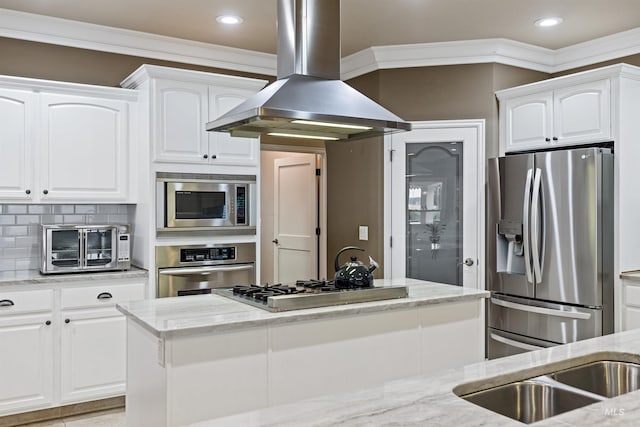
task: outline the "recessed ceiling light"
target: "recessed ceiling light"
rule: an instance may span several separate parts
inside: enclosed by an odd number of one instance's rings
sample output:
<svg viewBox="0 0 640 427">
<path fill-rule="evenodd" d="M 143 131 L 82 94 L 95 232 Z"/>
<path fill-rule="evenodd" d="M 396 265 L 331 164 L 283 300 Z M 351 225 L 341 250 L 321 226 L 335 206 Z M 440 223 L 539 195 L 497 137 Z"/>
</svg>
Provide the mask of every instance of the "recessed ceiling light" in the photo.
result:
<svg viewBox="0 0 640 427">
<path fill-rule="evenodd" d="M 535 21 L 534 25 L 538 27 L 549 27 L 554 26 L 559 24 L 563 21 L 562 18 L 556 17 L 548 17 L 546 18 L 542 18 Z"/>
<path fill-rule="evenodd" d="M 233 15 L 221 15 L 216 18 L 216 21 L 220 23 L 232 25 L 239 24 L 243 22 L 243 20 L 241 17 Z"/>
</svg>

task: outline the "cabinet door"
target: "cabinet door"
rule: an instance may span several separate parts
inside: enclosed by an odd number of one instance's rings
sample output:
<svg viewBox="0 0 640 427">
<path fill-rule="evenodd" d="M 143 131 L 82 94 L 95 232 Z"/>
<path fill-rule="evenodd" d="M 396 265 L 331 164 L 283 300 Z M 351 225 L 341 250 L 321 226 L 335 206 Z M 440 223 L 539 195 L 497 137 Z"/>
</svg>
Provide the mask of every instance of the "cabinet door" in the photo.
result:
<svg viewBox="0 0 640 427">
<path fill-rule="evenodd" d="M 250 165 L 256 165 L 258 162 L 259 150 L 259 140 L 255 138 L 230 137 L 230 134 L 222 132 L 209 132 L 210 144 L 209 152 L 211 164 Z M 234 89 L 227 89 L 211 86 L 209 89 L 209 120 L 214 120 L 232 109 L 254 94 L 255 92 L 250 90 Z"/>
<path fill-rule="evenodd" d="M 125 318 L 113 307 L 96 309 L 75 311 L 71 310 L 62 312 L 61 357 L 61 403 L 85 400 L 119 395 L 125 393 L 126 367 L 126 325 Z"/>
<path fill-rule="evenodd" d="M 162 80 L 158 79 L 154 83 L 153 119 L 154 125 L 155 161 L 168 162 L 207 163 L 208 159 L 208 134 L 205 129 L 208 113 L 207 86 L 194 83 Z"/>
<path fill-rule="evenodd" d="M 40 158 L 41 163 L 40 196 L 42 201 L 57 200 L 84 202 L 126 201 L 128 194 L 128 104 L 124 101 L 68 95 L 43 94 L 41 100 L 41 123 L 42 151 Z"/>
<path fill-rule="evenodd" d="M 565 144 L 580 143 L 611 140 L 610 109 L 610 86 L 609 79 L 558 89 L 554 93 L 554 136 L 557 144 Z"/>
<path fill-rule="evenodd" d="M 32 146 L 34 142 L 36 95 L 31 92 L 4 89 L 0 89 L 0 117 L 2 117 L 2 126 L 0 126 L 0 180 L 0 200 L 31 200 L 33 196 L 33 187 Z"/>
<path fill-rule="evenodd" d="M 506 144 L 505 151 L 509 152 L 526 150 L 538 148 L 543 148 L 551 144 L 552 132 L 552 123 L 553 93 L 550 91 L 542 93 L 506 100 L 503 114 L 505 130 Z"/>
<path fill-rule="evenodd" d="M 0 415 L 5 415 L 31 409 L 43 408 L 51 405 L 53 401 L 53 332 L 52 314 L 48 312 L 34 315 L 0 316 Z"/>
</svg>

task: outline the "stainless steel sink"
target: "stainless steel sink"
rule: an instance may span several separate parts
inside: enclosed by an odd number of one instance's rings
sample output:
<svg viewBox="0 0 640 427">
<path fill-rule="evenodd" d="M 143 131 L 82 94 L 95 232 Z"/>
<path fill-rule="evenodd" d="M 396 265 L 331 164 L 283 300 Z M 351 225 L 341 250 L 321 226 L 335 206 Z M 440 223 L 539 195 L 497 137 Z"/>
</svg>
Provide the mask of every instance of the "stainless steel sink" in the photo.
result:
<svg viewBox="0 0 640 427">
<path fill-rule="evenodd" d="M 603 397 L 569 387 L 557 382 L 546 376 L 516 382 L 460 396 L 466 400 L 487 409 L 527 424 L 535 422 L 603 400 Z"/>
<path fill-rule="evenodd" d="M 598 361 L 554 373 L 549 376 L 555 380 L 565 384 L 603 396 L 610 398 L 634 391 L 640 390 L 640 364 L 616 361 Z"/>
</svg>

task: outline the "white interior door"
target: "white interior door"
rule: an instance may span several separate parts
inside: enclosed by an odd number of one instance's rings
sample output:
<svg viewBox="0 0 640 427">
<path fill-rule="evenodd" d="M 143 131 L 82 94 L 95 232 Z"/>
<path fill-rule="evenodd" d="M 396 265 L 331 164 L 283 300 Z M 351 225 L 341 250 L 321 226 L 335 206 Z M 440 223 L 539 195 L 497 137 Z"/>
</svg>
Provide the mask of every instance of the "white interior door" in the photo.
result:
<svg viewBox="0 0 640 427">
<path fill-rule="evenodd" d="M 484 120 L 472 121 L 414 122 L 412 131 L 393 135 L 386 140 L 387 148 L 391 150 L 392 160 L 385 176 L 386 185 L 390 196 L 386 198 L 386 225 L 389 244 L 385 254 L 385 271 L 387 276 L 395 278 L 407 277 L 474 288 L 484 288 L 483 248 L 484 241 Z"/>
<path fill-rule="evenodd" d="M 318 200 L 317 193 L 316 160 L 315 154 L 306 154 L 288 158 L 276 159 L 274 165 L 274 283 L 291 283 L 299 279 L 308 279 L 317 278 L 318 259 L 317 254 Z"/>
</svg>

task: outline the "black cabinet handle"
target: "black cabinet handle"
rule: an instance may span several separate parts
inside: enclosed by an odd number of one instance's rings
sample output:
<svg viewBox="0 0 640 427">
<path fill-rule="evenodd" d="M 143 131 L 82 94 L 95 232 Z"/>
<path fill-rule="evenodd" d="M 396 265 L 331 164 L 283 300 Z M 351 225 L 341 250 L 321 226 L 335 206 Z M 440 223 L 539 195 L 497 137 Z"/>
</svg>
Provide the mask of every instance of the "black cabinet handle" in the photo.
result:
<svg viewBox="0 0 640 427">
<path fill-rule="evenodd" d="M 205 159 L 207 159 L 209 157 L 208 154 L 204 154 L 203 157 Z"/>
<path fill-rule="evenodd" d="M 216 159 L 217 157 L 217 155 L 211 155 L 211 159 Z"/>
<path fill-rule="evenodd" d="M 558 137 L 553 137 L 552 139 L 555 141 L 559 140 L 558 139 Z"/>
<path fill-rule="evenodd" d="M 48 190 L 46 189 L 45 189 L 43 190 L 43 194 L 46 194 L 44 195 L 48 194 Z"/>
<path fill-rule="evenodd" d="M 98 293 L 97 299 L 101 300 L 106 299 L 110 299 L 113 297 L 111 293 L 107 292 L 103 292 L 99 294 Z"/>
<path fill-rule="evenodd" d="M 69 324 L 71 320 L 68 318 L 67 318 L 63 321 L 68 324 L 68 322 Z"/>
<path fill-rule="evenodd" d="M 25 192 L 27 195 L 31 194 L 31 190 L 30 189 L 26 189 Z"/>
<path fill-rule="evenodd" d="M 4 307 L 13 306 L 15 305 L 13 301 L 9 299 L 2 299 L 4 300 L 0 300 L 0 307 Z"/>
<path fill-rule="evenodd" d="M 545 137 L 545 141 L 548 142 L 551 140 L 551 139 L 547 137 L 546 139 Z"/>
<path fill-rule="evenodd" d="M 51 321 L 49 320 L 48 319 L 45 323 L 45 325 L 49 326 L 50 324 L 51 326 Z"/>
</svg>

